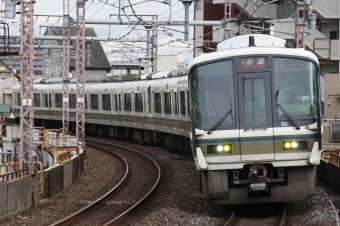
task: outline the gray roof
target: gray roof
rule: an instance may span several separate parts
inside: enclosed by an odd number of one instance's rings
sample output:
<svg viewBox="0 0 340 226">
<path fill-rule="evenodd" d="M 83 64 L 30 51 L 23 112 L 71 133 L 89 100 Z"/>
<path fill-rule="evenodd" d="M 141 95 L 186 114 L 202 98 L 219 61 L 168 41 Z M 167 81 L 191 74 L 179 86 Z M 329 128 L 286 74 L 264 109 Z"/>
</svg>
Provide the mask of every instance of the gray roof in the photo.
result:
<svg viewBox="0 0 340 226">
<path fill-rule="evenodd" d="M 91 42 L 90 51 L 90 64 L 85 66 L 86 71 L 87 70 L 96 70 L 100 69 L 107 70 L 107 71 L 111 70 L 111 66 L 101 45 L 99 41 L 93 41 Z M 51 26 L 46 29 L 44 36 L 63 36 L 63 27 L 57 26 Z M 85 28 L 85 37 L 97 37 L 97 36 L 93 28 Z M 76 36 L 76 28 L 71 26 L 70 31 L 70 36 Z M 71 58 L 70 63 L 70 70 L 75 69 L 75 60 Z M 63 45 L 62 40 L 55 41 L 57 45 Z M 70 45 L 75 45 L 77 41 L 70 41 Z"/>
</svg>

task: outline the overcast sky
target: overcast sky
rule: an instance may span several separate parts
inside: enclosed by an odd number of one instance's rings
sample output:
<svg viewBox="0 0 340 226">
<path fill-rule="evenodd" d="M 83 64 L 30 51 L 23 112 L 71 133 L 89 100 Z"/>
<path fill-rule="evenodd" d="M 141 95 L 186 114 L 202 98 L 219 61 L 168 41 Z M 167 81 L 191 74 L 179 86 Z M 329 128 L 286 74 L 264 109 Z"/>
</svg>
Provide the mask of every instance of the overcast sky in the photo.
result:
<svg viewBox="0 0 340 226">
<path fill-rule="evenodd" d="M 192 48 L 187 48 L 189 44 L 184 44 L 180 41 L 173 42 L 168 45 L 169 40 L 184 39 L 184 33 L 167 30 L 172 37 L 159 31 L 158 40 L 158 45 L 164 45 L 158 48 L 158 55 L 172 55 L 183 54 L 184 60 L 190 62 L 192 58 Z M 110 14 L 119 14 L 118 10 L 119 0 L 88 0 L 85 4 L 86 9 L 85 14 L 85 19 L 100 19 L 105 20 L 109 19 Z M 137 15 L 158 15 L 158 20 L 167 21 L 170 15 L 170 6 L 159 1 L 129 0 L 134 10 Z M 125 52 L 115 53 L 110 53 L 111 50 L 121 50 L 122 45 L 114 43 L 103 43 L 103 49 L 107 52 L 110 61 L 115 60 L 119 61 L 122 57 L 126 60 L 138 57 L 142 58 L 145 57 L 145 53 L 138 53 L 138 51 L 146 51 L 139 48 L 125 48 Z M 63 0 L 36 0 L 34 7 L 34 15 L 63 15 Z M 86 25 L 86 27 L 94 27 L 98 37 L 107 38 L 107 37 L 118 38 L 123 36 L 130 32 L 133 27 L 124 25 L 111 25 L 110 29 L 108 25 Z M 43 34 L 47 26 L 62 26 L 63 18 L 42 16 L 36 16 L 34 25 L 35 31 L 34 35 L 38 36 Z M 171 17 L 171 21 L 184 21 L 184 5 L 180 2 L 176 0 L 172 0 Z M 9 19 L 1 18 L 10 25 L 10 35 L 19 35 L 19 15 L 14 19 Z M 143 26 L 137 26 L 138 29 L 134 29 L 126 38 L 135 39 L 145 38 L 146 32 Z M 121 0 L 121 6 L 125 8 L 126 15 L 133 15 L 131 8 L 128 0 Z M 76 19 L 76 0 L 70 0 L 70 16 Z M 193 20 L 193 5 L 192 3 L 189 10 L 190 14 L 190 20 Z M 184 31 L 184 27 L 172 26 L 168 28 Z M 135 45 L 146 49 L 146 43 L 140 43 Z M 193 38 L 193 28 L 190 29 L 189 39 Z M 120 10 L 123 20 L 128 20 L 124 17 L 124 12 Z M 143 20 L 151 20 L 151 18 L 143 16 Z M 117 19 L 117 16 L 112 16 L 111 19 Z M 2 10 L 4 9 L 4 3 L 1 4 Z M 133 16 L 131 20 L 137 20 Z M 16 11 L 19 11 L 19 7 L 17 7 Z"/>
</svg>

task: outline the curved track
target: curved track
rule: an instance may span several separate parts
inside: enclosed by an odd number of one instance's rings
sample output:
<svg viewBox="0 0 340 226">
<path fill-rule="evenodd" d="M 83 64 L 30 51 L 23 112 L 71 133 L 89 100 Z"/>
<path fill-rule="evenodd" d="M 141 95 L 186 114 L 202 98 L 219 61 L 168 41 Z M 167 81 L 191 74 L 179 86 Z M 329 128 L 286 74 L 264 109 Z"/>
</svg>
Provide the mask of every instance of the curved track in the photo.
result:
<svg viewBox="0 0 340 226">
<path fill-rule="evenodd" d="M 116 156 L 120 163 L 124 165 L 125 170 L 124 175 L 119 183 L 113 187 L 110 191 L 86 207 L 51 225 L 71 225 L 69 224 L 86 225 L 90 224 L 93 225 L 116 225 L 123 221 L 145 204 L 150 199 L 157 189 L 160 180 L 161 174 L 160 168 L 154 160 L 144 154 L 132 149 L 109 143 L 90 139 L 86 140 L 88 146 L 92 146 L 96 148 Z"/>
</svg>

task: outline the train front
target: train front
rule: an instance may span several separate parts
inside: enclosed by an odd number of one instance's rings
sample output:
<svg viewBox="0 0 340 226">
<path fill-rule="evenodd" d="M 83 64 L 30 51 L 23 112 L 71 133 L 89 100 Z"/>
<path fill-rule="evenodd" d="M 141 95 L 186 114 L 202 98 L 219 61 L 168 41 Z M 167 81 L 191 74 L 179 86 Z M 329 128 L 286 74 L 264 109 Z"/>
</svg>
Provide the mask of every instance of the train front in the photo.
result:
<svg viewBox="0 0 340 226">
<path fill-rule="evenodd" d="M 189 87 L 191 106 L 191 143 L 196 165 L 201 177 L 204 197 L 217 204 L 254 203 L 261 202 L 282 202 L 306 199 L 314 194 L 316 181 L 316 167 L 320 160 L 322 131 L 321 123 L 318 65 L 316 55 L 304 50 L 273 47 L 262 47 L 254 46 L 212 53 L 194 60 L 189 73 Z"/>
</svg>

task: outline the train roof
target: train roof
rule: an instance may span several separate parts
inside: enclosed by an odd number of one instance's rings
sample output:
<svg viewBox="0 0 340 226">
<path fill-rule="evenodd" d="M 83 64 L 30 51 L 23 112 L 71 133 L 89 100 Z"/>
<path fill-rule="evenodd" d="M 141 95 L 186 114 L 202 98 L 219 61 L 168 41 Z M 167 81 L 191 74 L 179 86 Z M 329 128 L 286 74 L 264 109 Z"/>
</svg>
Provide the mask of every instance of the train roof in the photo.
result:
<svg viewBox="0 0 340 226">
<path fill-rule="evenodd" d="M 199 56 L 193 59 L 189 67 L 189 71 L 194 65 L 214 60 L 222 59 L 230 57 L 239 56 L 248 56 L 249 54 L 260 55 L 280 55 L 287 56 L 296 57 L 296 56 L 309 58 L 318 63 L 318 59 L 312 52 L 299 48 L 272 47 L 267 47 L 257 46 L 255 41 L 255 46 L 248 46 L 231 49 L 228 49 L 210 53 Z"/>
</svg>

